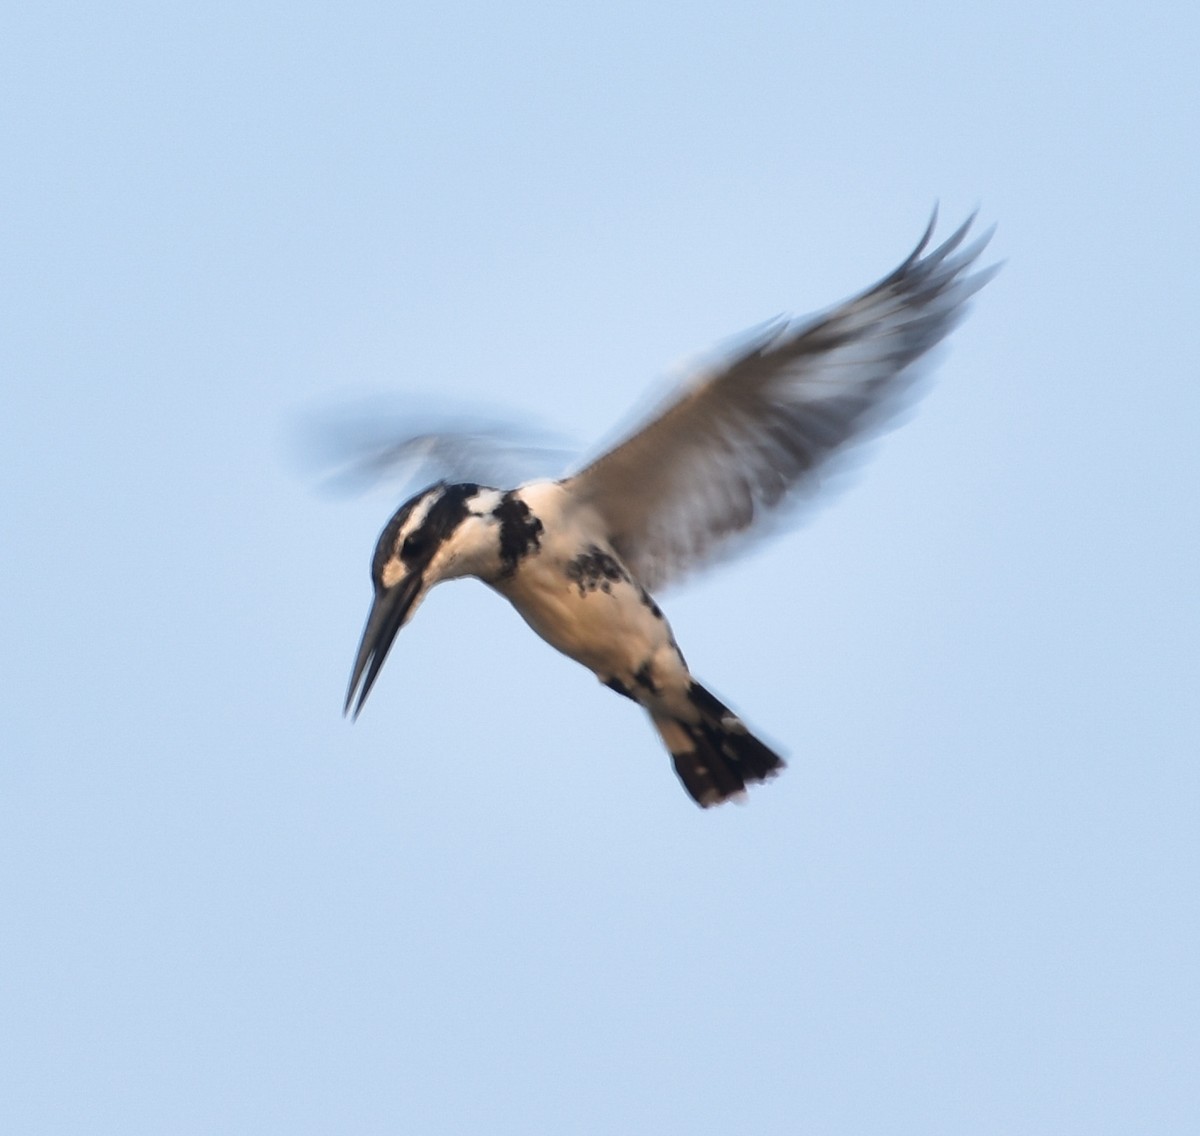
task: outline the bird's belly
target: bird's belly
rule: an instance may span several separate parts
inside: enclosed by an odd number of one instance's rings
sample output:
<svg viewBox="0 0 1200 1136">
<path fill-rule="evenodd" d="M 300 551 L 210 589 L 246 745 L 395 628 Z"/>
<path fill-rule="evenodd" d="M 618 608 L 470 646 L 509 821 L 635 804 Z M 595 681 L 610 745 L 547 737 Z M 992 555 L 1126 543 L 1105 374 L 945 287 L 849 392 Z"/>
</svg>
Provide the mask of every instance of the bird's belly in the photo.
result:
<svg viewBox="0 0 1200 1136">
<path fill-rule="evenodd" d="M 505 595 L 533 630 L 553 647 L 591 669 L 603 679 L 631 674 L 664 650 L 676 654 L 670 628 L 660 610 L 639 586 L 625 579 L 573 580 L 560 569 L 535 563 L 522 566 L 514 578 L 494 586 Z"/>
</svg>

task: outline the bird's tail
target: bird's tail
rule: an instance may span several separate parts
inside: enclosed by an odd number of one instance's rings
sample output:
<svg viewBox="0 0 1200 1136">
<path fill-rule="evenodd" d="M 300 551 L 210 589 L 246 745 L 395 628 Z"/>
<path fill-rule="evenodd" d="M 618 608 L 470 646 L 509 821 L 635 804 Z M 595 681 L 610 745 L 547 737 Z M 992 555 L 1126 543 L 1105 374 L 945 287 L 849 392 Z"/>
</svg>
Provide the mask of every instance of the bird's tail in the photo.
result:
<svg viewBox="0 0 1200 1136">
<path fill-rule="evenodd" d="M 750 733 L 742 721 L 705 688 L 693 682 L 687 695 L 700 716 L 698 724 L 671 717 L 654 717 L 655 724 L 672 756 L 675 769 L 686 790 L 699 805 L 706 808 L 743 793 L 748 783 L 765 781 L 775 775 L 786 766 L 781 757 Z"/>
</svg>

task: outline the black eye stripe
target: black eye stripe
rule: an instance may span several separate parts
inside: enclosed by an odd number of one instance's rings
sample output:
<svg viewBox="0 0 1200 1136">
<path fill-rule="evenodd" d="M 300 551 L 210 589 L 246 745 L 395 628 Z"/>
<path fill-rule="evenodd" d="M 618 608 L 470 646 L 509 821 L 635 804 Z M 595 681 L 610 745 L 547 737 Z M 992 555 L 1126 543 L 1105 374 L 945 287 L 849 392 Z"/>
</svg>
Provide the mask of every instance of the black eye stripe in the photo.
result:
<svg viewBox="0 0 1200 1136">
<path fill-rule="evenodd" d="M 384 566 L 390 558 L 397 557 L 403 560 L 408 571 L 421 570 L 431 560 L 441 543 L 449 538 L 469 513 L 467 502 L 479 492 L 480 487 L 473 483 L 453 484 L 437 483 L 413 497 L 398 510 L 380 535 L 372 568 L 372 578 L 378 589 L 381 585 Z M 431 502 L 421 524 L 401 540 L 400 535 L 417 505 L 430 498 Z"/>
<path fill-rule="evenodd" d="M 408 560 L 422 553 L 428 544 L 428 533 L 422 528 L 408 535 L 401 546 L 400 554 L 403 559 Z"/>
</svg>

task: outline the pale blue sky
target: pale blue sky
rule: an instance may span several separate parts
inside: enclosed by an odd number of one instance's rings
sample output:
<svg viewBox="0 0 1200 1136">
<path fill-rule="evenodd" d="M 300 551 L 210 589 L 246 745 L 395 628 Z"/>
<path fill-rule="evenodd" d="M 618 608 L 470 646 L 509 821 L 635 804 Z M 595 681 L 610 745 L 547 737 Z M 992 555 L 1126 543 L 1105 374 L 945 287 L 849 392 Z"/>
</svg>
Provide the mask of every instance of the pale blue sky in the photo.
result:
<svg viewBox="0 0 1200 1136">
<path fill-rule="evenodd" d="M 1199 366 L 1200 20 L 1192 3 L 1060 4 L 999 4 L 37 4 L 0 21 L 0 185 L 3 759 L 0 763 L 0 1130 L 23 1134 L 733 1134 L 1180 1134 L 1193 1131 L 1200 1102 Z M 662 600 L 695 671 L 790 755 L 790 770 L 740 808 L 694 809 L 641 714 L 535 639 L 499 599 L 473 583 L 441 588 L 403 634 L 359 724 L 342 721 L 340 707 L 370 594 L 366 568 L 392 497 L 329 500 L 288 459 L 294 423 L 351 397 L 435 392 L 525 412 L 579 440 L 605 438 L 680 361 L 775 313 L 822 307 L 877 279 L 910 250 L 938 198 L 946 228 L 979 204 L 1006 265 L 953 338 L 928 397 L 837 500 L 788 536 Z"/>
</svg>

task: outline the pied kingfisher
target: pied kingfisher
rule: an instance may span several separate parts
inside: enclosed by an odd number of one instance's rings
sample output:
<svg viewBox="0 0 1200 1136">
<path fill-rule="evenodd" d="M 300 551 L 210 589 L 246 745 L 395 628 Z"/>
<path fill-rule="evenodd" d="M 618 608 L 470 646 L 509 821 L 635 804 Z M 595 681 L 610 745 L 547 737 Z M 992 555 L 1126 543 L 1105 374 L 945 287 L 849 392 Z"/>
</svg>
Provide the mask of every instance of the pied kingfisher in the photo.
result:
<svg viewBox="0 0 1200 1136">
<path fill-rule="evenodd" d="M 681 389 L 642 427 L 582 470 L 557 481 L 533 481 L 507 491 L 473 483 L 436 482 L 401 505 L 378 539 L 371 568 L 375 596 L 354 666 L 344 709 L 359 714 L 397 634 L 432 586 L 446 580 L 474 575 L 506 598 L 539 636 L 595 673 L 602 683 L 646 709 L 688 794 L 703 808 L 722 802 L 783 769 L 783 759 L 751 733 L 736 714 L 693 678 L 663 613 L 651 594 L 717 554 L 816 480 L 820 467 L 847 443 L 882 421 L 910 387 L 916 362 L 949 333 L 995 268 L 968 274 L 991 234 L 962 247 L 973 217 L 937 248 L 928 249 L 937 213 L 913 253 L 881 282 L 822 315 L 798 321 L 781 318 L 753 334 L 731 358 Z"/>
</svg>

